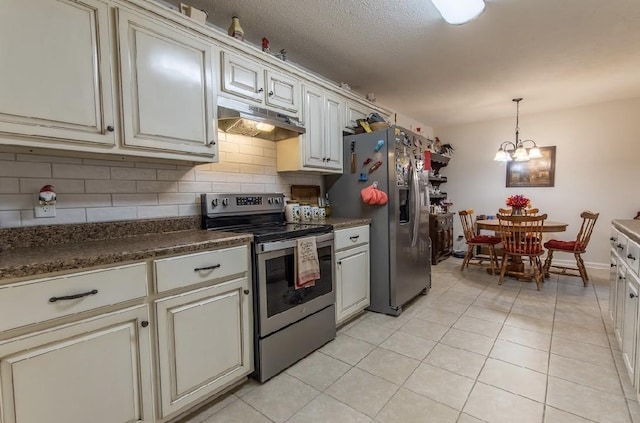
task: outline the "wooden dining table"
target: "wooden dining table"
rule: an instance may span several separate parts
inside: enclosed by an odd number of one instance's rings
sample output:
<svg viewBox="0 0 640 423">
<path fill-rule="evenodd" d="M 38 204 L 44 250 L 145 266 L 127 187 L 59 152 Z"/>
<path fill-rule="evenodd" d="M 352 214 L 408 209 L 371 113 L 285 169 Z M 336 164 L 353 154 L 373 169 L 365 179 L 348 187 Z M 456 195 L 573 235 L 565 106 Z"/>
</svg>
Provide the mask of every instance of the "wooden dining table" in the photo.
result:
<svg viewBox="0 0 640 423">
<path fill-rule="evenodd" d="M 542 229 L 542 233 L 549 233 L 562 232 L 566 231 L 568 224 L 563 222 L 545 220 Z M 488 230 L 498 232 L 500 231 L 500 227 L 498 219 L 494 219 L 476 220 L 476 226 L 478 230 Z M 524 269 L 524 264 L 520 256 L 513 256 L 511 261 L 508 265 L 506 274 L 512 276 L 517 274 L 515 273 L 522 273 Z M 488 273 L 492 274 L 491 269 L 487 269 Z"/>
</svg>

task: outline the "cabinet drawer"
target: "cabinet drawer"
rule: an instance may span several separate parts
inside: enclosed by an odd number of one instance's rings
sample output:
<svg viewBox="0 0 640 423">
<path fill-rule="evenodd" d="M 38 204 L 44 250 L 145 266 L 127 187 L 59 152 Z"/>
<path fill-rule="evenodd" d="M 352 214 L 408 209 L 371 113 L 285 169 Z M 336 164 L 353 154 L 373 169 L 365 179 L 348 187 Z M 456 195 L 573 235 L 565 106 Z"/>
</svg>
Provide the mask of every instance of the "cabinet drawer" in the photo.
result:
<svg viewBox="0 0 640 423">
<path fill-rule="evenodd" d="M 610 240 L 611 247 L 615 249 L 618 239 L 619 235 L 619 231 L 616 229 L 612 227 L 611 229 Z"/>
<path fill-rule="evenodd" d="M 453 217 L 451 216 L 438 216 L 436 219 L 436 228 L 439 229 L 443 229 L 452 228 L 453 226 Z"/>
<path fill-rule="evenodd" d="M 614 248 L 616 252 L 619 256 L 623 258 L 626 257 L 626 252 L 628 241 L 628 240 L 627 236 L 619 232 L 618 231 L 617 239 L 615 243 Z"/>
<path fill-rule="evenodd" d="M 0 307 L 3 317 L 0 321 L 0 332 L 62 317 L 129 300 L 147 296 L 146 263 L 130 265 L 47 278 L 7 285 L 0 286 Z M 63 298 L 77 295 L 77 298 Z"/>
<path fill-rule="evenodd" d="M 351 247 L 369 242 L 369 226 L 360 226 L 358 227 L 338 230 L 334 232 L 334 242 L 335 250 L 338 250 Z"/>
<path fill-rule="evenodd" d="M 640 245 L 633 241 L 629 240 L 627 244 L 627 248 L 625 256 L 625 260 L 634 273 L 639 274 L 640 252 Z"/>
<path fill-rule="evenodd" d="M 154 261 L 155 269 L 155 279 L 157 292 L 162 292 L 236 274 L 248 272 L 248 248 L 244 246 L 180 256 Z"/>
</svg>

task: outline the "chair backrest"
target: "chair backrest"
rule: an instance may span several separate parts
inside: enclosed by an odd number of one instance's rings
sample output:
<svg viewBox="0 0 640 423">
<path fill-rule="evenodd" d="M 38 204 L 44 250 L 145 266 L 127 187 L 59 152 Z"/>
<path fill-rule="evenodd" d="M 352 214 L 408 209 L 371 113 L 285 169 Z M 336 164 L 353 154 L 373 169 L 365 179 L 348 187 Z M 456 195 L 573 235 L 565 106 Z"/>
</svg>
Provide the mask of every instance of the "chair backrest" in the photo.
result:
<svg viewBox="0 0 640 423">
<path fill-rule="evenodd" d="M 542 229 L 547 216 L 546 214 L 535 216 L 517 216 L 498 214 L 500 233 L 503 245 L 504 252 L 511 254 L 523 255 L 536 254 L 542 253 Z"/>
<path fill-rule="evenodd" d="M 583 219 L 581 227 L 577 235 L 575 245 L 575 251 L 586 251 L 587 246 L 589 242 L 593 229 L 597 220 L 599 216 L 599 213 L 595 213 L 588 211 L 583 211 L 580 216 Z"/>
<path fill-rule="evenodd" d="M 469 209 L 465 210 L 460 210 L 458 213 L 460 217 L 463 230 L 466 241 L 470 242 L 475 235 L 475 228 L 473 215 L 474 211 L 473 209 Z"/>
<path fill-rule="evenodd" d="M 538 215 L 539 211 L 539 209 L 537 208 L 525 208 L 524 211 L 524 215 L 529 216 L 534 216 Z"/>
<path fill-rule="evenodd" d="M 511 215 L 512 213 L 512 209 L 508 208 L 499 208 L 498 210 L 498 214 L 507 215 Z"/>
</svg>

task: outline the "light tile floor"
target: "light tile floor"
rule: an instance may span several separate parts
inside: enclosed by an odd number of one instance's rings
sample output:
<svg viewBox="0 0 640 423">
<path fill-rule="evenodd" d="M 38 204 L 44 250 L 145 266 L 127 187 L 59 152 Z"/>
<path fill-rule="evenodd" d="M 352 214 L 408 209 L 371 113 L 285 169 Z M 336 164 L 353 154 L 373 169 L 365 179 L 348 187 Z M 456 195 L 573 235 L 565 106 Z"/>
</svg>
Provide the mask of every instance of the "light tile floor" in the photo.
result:
<svg viewBox="0 0 640 423">
<path fill-rule="evenodd" d="M 590 270 L 591 282 L 585 289 L 579 278 L 553 276 L 536 292 L 535 284 L 507 279 L 502 287 L 483 268 L 475 267 L 459 272 L 460 260 L 451 258 L 433 267 L 433 287 L 427 296 L 417 297 L 398 318 L 368 312 L 341 328 L 336 339 L 261 386 L 252 380 L 188 417 L 182 423 L 355 422 L 401 423 L 421 422 L 560 423 L 600 422 L 640 423 L 640 407 L 625 368 L 608 313 L 608 271 Z"/>
</svg>

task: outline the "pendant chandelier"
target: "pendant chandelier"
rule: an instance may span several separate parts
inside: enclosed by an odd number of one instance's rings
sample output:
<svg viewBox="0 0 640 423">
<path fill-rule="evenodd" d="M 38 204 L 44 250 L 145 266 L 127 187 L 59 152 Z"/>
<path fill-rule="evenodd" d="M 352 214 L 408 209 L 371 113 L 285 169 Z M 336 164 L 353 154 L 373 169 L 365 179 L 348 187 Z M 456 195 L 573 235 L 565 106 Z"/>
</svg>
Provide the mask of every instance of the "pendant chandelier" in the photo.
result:
<svg viewBox="0 0 640 423">
<path fill-rule="evenodd" d="M 518 161 L 527 161 L 529 160 L 543 157 L 539 149 L 534 141 L 529 139 L 524 141 L 519 139 L 519 103 L 524 98 L 515 98 L 511 100 L 516 102 L 517 109 L 515 133 L 515 143 L 510 141 L 506 141 L 500 144 L 499 148 L 494 157 L 494 161 L 500 161 L 505 162 L 513 160 Z M 525 143 L 533 143 L 531 147 L 525 147 Z"/>
</svg>

